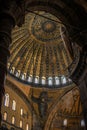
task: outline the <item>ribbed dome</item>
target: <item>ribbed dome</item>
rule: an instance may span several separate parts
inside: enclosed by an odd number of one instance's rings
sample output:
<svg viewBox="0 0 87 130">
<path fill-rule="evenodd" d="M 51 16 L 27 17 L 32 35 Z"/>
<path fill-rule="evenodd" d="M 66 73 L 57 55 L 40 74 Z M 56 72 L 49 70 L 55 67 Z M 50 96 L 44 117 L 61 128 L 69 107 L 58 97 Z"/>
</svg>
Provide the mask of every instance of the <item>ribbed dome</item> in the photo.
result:
<svg viewBox="0 0 87 130">
<path fill-rule="evenodd" d="M 10 47 L 10 51 L 11 55 L 8 62 L 8 69 L 9 73 L 13 75 L 22 81 L 23 81 L 26 83 L 37 85 L 39 86 L 40 84 L 45 86 L 48 87 L 56 86 L 57 87 L 62 85 L 60 84 L 64 84 L 69 83 L 69 80 L 67 78 L 68 73 L 67 70 L 68 65 L 71 63 L 71 59 L 67 50 L 67 49 L 64 44 L 61 37 L 61 25 L 58 23 L 53 21 L 57 21 L 58 19 L 54 16 L 48 13 L 44 12 L 37 12 L 41 15 L 36 15 L 32 13 L 30 13 L 26 14 L 25 20 L 25 24 L 21 27 L 20 28 L 16 27 L 15 28 L 12 33 L 12 43 Z M 39 16 L 42 15 L 43 15 L 43 17 Z M 48 19 L 46 18 L 47 16 L 48 18 Z M 49 20 L 52 19 L 54 20 Z"/>
</svg>

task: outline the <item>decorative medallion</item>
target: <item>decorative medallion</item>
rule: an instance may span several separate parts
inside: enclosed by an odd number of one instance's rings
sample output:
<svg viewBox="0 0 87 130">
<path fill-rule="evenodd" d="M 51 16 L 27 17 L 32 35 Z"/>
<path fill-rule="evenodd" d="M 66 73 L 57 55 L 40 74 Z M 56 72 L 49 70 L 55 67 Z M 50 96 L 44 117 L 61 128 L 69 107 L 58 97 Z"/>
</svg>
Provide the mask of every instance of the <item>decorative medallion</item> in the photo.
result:
<svg viewBox="0 0 87 130">
<path fill-rule="evenodd" d="M 54 41 L 59 39 L 60 36 L 61 38 L 60 33 L 60 25 L 57 23 L 53 21 L 47 19 L 43 17 L 37 16 L 35 16 L 31 26 L 31 31 L 32 29 L 31 33 L 35 36 L 35 38 L 43 42 L 50 42 L 50 41 L 54 42 Z M 46 14 L 46 13 L 42 15 L 45 16 L 46 16 Z M 55 19 L 55 16 L 53 16 L 53 19 Z M 50 15 L 47 16 L 48 18 L 49 16 Z"/>
<path fill-rule="evenodd" d="M 38 15 L 37 15 L 30 13 L 26 14 L 25 20 L 25 24 L 21 27 L 20 28 L 16 26 L 12 33 L 12 43 L 10 46 L 10 51 L 11 55 L 8 61 L 8 72 L 18 80 L 24 83 L 30 84 L 33 86 L 38 86 L 42 87 L 42 86 L 51 88 L 58 87 L 66 86 L 66 84 L 71 84 L 71 82 L 68 78 L 68 73 L 67 68 L 70 63 L 71 63 L 71 59 L 63 42 L 61 38 L 60 27 L 61 25 L 56 22 L 58 19 L 54 16 L 48 13 L 44 12 L 38 12 Z"/>
</svg>

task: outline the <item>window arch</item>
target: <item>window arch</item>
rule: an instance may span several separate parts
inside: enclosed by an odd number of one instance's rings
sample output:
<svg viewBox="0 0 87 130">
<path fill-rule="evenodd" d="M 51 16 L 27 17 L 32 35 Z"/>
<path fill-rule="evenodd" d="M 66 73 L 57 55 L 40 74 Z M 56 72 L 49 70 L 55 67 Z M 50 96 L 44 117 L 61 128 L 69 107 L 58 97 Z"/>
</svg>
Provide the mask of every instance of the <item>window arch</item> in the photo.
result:
<svg viewBox="0 0 87 130">
<path fill-rule="evenodd" d="M 82 118 L 81 123 L 81 127 L 85 127 L 85 122 Z"/>
<path fill-rule="evenodd" d="M 65 120 L 64 118 L 63 125 L 63 126 L 67 126 L 67 122 L 68 123 L 66 118 Z"/>
<path fill-rule="evenodd" d="M 57 85 L 61 84 L 60 83 L 59 77 L 55 77 L 55 84 Z"/>
<path fill-rule="evenodd" d="M 10 69 L 10 73 L 14 74 L 15 70 L 15 67 L 12 67 L 11 71 Z"/>
<path fill-rule="evenodd" d="M 16 102 L 17 101 L 13 100 L 12 105 L 12 110 L 14 110 L 15 112 L 16 108 Z"/>
<path fill-rule="evenodd" d="M 65 76 L 63 76 L 61 77 L 62 83 L 62 84 L 66 84 L 67 81 Z"/>
<path fill-rule="evenodd" d="M 24 80 L 26 79 L 26 73 L 24 73 L 21 75 L 21 79 Z"/>
<path fill-rule="evenodd" d="M 12 124 L 15 124 L 15 118 L 16 117 L 12 116 Z"/>
<path fill-rule="evenodd" d="M 7 119 L 7 112 L 4 112 L 3 119 L 4 120 L 6 121 Z"/>
<path fill-rule="evenodd" d="M 32 82 L 32 76 L 31 74 L 28 78 L 28 82 Z"/>
<path fill-rule="evenodd" d="M 27 122 L 26 126 L 26 130 L 29 130 L 29 124 Z"/>
<path fill-rule="evenodd" d="M 7 92 L 5 95 L 4 105 L 7 107 L 9 107 L 9 94 Z"/>
<path fill-rule="evenodd" d="M 48 84 L 51 85 L 53 84 L 52 77 L 49 77 L 48 80 Z"/>
<path fill-rule="evenodd" d="M 46 78 L 44 77 L 42 77 L 42 81 L 41 81 L 44 86 L 46 82 Z"/>
<path fill-rule="evenodd" d="M 39 77 L 37 75 L 35 78 L 35 83 L 39 83 Z"/>
<path fill-rule="evenodd" d="M 20 75 L 20 70 L 18 70 L 15 75 L 17 76 L 15 77 L 19 77 Z"/>
<path fill-rule="evenodd" d="M 23 122 L 24 121 L 20 120 L 20 128 L 24 127 L 23 126 Z"/>
<path fill-rule="evenodd" d="M 21 108 L 20 111 L 20 115 L 23 116 L 23 108 Z"/>
</svg>

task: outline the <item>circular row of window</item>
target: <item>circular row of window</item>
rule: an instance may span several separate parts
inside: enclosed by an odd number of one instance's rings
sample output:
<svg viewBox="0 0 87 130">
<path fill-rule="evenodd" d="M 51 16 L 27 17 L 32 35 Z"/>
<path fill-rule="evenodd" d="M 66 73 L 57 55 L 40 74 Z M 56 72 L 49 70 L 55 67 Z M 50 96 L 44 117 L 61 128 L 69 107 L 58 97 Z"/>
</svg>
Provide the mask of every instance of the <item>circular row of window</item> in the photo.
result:
<svg viewBox="0 0 87 130">
<path fill-rule="evenodd" d="M 68 84 L 72 83 L 71 79 L 70 79 L 67 77 L 63 75 L 61 76 L 50 77 L 46 78 L 47 77 L 41 77 L 37 76 L 33 77 L 33 75 L 29 75 L 28 77 L 26 73 L 23 73 L 22 75 L 20 70 L 16 71 L 15 72 L 15 67 L 13 67 L 9 69 L 9 67 L 8 67 L 10 74 L 12 74 L 16 76 L 16 77 L 21 79 L 23 81 L 27 81 L 25 82 L 32 83 L 39 84 L 52 86 L 53 85 L 62 85 L 60 84 L 65 85 L 68 83 L 70 83 Z"/>
</svg>

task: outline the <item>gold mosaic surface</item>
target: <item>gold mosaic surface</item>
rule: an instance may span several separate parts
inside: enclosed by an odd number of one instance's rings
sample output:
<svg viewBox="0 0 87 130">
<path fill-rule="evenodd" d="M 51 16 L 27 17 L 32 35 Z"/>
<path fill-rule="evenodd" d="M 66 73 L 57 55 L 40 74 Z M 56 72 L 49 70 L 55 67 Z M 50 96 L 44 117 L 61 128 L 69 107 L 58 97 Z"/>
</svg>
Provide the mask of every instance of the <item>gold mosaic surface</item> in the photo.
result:
<svg viewBox="0 0 87 130">
<path fill-rule="evenodd" d="M 10 47 L 10 51 L 11 55 L 8 61 L 8 70 L 10 74 L 14 75 L 18 79 L 28 83 L 30 82 L 38 84 L 42 84 L 42 82 L 44 82 L 43 84 L 56 85 L 56 79 L 62 80 L 61 76 L 62 78 L 67 77 L 68 74 L 67 69 L 68 65 L 71 63 L 71 59 L 68 52 L 66 47 L 62 40 L 61 35 L 61 26 L 59 23 L 52 21 L 55 20 L 56 22 L 58 19 L 56 17 L 48 13 L 44 12 L 39 12 L 38 11 L 39 15 L 36 15 L 31 13 L 26 14 L 25 20 L 25 24 L 21 27 L 20 28 L 16 27 L 15 28 L 12 33 L 12 43 Z M 58 86 L 58 82 L 57 80 L 57 84 Z M 43 17 L 41 16 L 40 15 L 43 15 Z M 47 16 L 48 18 L 48 19 L 46 18 Z M 52 19 L 54 19 L 53 20 L 49 20 Z"/>
</svg>

